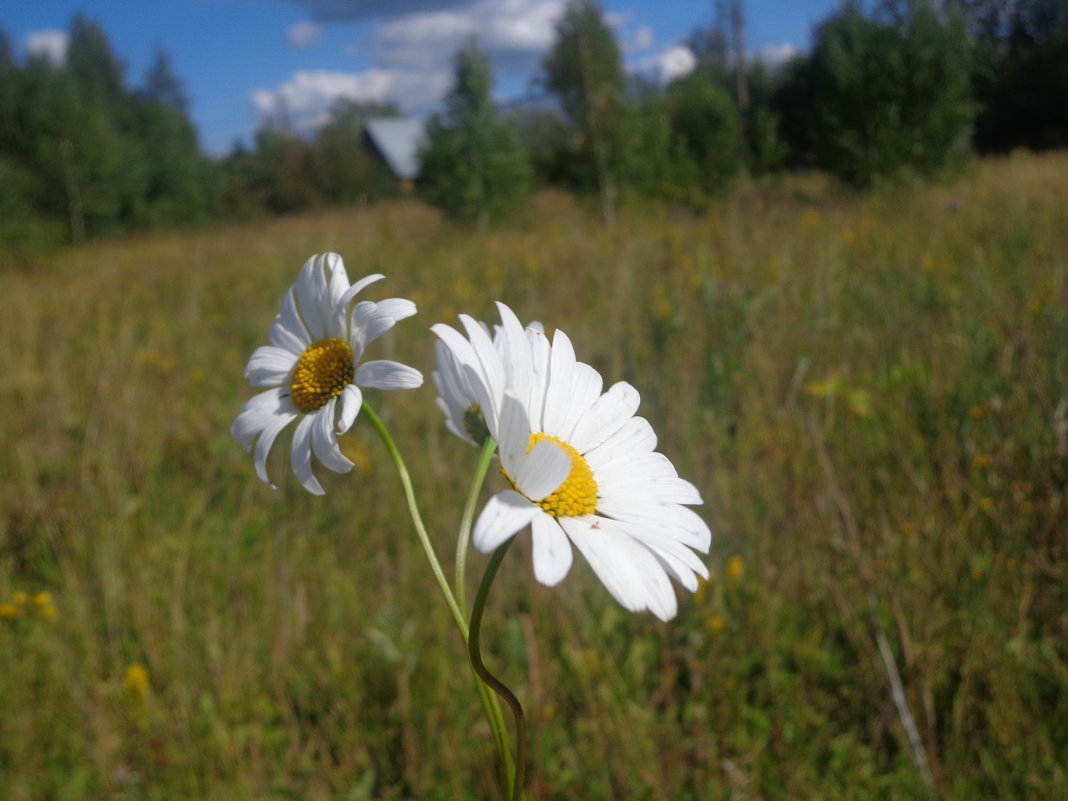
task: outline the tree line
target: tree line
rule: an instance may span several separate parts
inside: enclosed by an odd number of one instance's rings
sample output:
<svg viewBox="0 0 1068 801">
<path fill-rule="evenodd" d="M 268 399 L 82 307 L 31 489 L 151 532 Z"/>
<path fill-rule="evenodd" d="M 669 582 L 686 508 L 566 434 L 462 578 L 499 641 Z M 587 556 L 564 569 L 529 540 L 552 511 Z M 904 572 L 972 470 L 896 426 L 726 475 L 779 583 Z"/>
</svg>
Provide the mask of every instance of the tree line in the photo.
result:
<svg viewBox="0 0 1068 801">
<path fill-rule="evenodd" d="M 933 176 L 959 164 L 973 152 L 996 153 L 1019 147 L 1042 149 L 1068 146 L 1068 4 L 1068 0 L 891 0 L 843 3 L 816 27 L 809 51 L 774 69 L 746 56 L 742 0 L 719 0 L 714 24 L 694 30 L 686 43 L 697 62 L 693 70 L 665 85 L 626 73 L 620 48 L 597 0 L 570 0 L 556 26 L 555 42 L 544 58 L 537 85 L 552 102 L 502 112 L 491 100 L 493 79 L 488 60 L 473 39 L 456 54 L 454 84 L 441 112 L 428 120 L 416 190 L 455 219 L 482 223 L 509 214 L 538 186 L 553 185 L 597 197 L 609 224 L 619 204 L 638 197 L 699 205 L 727 190 L 738 175 L 814 167 L 860 188 L 899 175 Z M 299 132 L 283 118 L 261 126 L 251 146 L 237 146 L 225 159 L 209 159 L 200 153 L 183 86 L 161 50 L 140 85 L 131 88 L 101 26 L 79 15 L 72 21 L 66 58 L 60 66 L 40 56 L 18 61 L 6 36 L 0 31 L 0 251 L 149 228 L 255 217 L 394 196 L 400 185 L 365 146 L 363 127 L 368 119 L 397 113 L 391 105 L 341 102 L 315 132 Z"/>
</svg>

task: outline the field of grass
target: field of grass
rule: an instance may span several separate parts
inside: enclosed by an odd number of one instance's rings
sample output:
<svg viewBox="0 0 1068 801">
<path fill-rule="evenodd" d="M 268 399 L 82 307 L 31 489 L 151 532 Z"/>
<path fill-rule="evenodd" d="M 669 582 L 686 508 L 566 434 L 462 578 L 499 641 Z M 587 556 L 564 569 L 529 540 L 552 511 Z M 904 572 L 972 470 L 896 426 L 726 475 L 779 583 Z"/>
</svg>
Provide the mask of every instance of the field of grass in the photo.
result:
<svg viewBox="0 0 1068 801">
<path fill-rule="evenodd" d="M 580 558 L 563 584 L 550 590 L 533 581 L 526 539 L 508 555 L 483 628 L 488 660 L 524 699 L 533 733 L 529 799 L 1045 799 L 1068 798 L 1068 154 L 983 162 L 951 185 L 902 187 L 866 197 L 844 196 L 812 179 L 741 191 L 705 214 L 651 208 L 625 213 L 614 231 L 565 196 L 540 196 L 523 224 L 478 234 L 453 229 L 416 202 L 79 246 L 36 264 L 0 269 L 0 800 L 87 799 L 439 799 L 502 799 L 492 739 L 457 635 L 411 529 L 397 478 L 369 424 L 359 421 L 343 445 L 359 468 L 345 477 L 318 470 L 328 495 L 312 498 L 286 472 L 287 433 L 276 444 L 277 493 L 263 486 L 227 429 L 251 391 L 241 373 L 306 257 L 327 249 L 343 254 L 351 276 L 386 273 L 370 297 L 409 296 L 421 308 L 373 351 L 432 371 L 431 324 L 465 312 L 495 320 L 494 298 L 571 336 L 580 359 L 637 387 L 664 452 L 701 490 L 714 535 L 709 580 L 669 624 L 619 609 Z M 445 433 L 430 387 L 374 398 L 409 462 L 439 554 L 447 564 L 476 453 Z"/>
</svg>

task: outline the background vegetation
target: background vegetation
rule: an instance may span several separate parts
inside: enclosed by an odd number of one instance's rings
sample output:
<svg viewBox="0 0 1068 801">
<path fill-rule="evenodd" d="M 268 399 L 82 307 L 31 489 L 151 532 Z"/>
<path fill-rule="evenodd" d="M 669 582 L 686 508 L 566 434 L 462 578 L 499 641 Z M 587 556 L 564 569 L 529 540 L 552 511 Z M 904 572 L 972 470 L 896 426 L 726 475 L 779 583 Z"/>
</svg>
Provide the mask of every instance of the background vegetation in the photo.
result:
<svg viewBox="0 0 1068 801">
<path fill-rule="evenodd" d="M 521 224 L 472 235 L 414 201 L 83 244 L 0 275 L 0 475 L 0 795 L 8 799 L 501 799 L 490 736 L 460 646 L 405 517 L 397 481 L 369 427 L 358 423 L 344 445 L 359 467 L 351 476 L 323 475 L 327 497 L 310 497 L 288 476 L 275 493 L 261 484 L 227 429 L 249 393 L 240 371 L 305 257 L 326 248 L 343 252 L 352 275 L 386 272 L 385 292 L 414 298 L 421 313 L 376 350 L 431 370 L 430 325 L 463 311 L 490 318 L 494 298 L 571 335 L 581 358 L 638 387 L 665 454 L 702 490 L 714 535 L 711 579 L 669 625 L 621 610 L 582 564 L 555 590 L 536 584 L 524 547 L 508 555 L 484 630 L 490 659 L 520 692 L 533 724 L 532 799 L 916 799 L 928 794 L 891 696 L 881 638 L 898 670 L 938 799 L 1056 798 L 1068 796 L 1068 542 L 1065 538 L 1068 477 L 1068 157 L 1054 155 L 986 160 L 945 186 L 897 185 L 863 196 L 844 194 L 816 175 L 738 192 L 700 212 L 625 207 L 614 230 L 562 193 L 540 193 Z M 378 399 L 412 467 L 438 547 L 447 559 L 474 453 L 446 434 L 429 389 Z"/>
<path fill-rule="evenodd" d="M 666 85 L 625 72 L 613 31 L 596 0 L 571 0 L 565 8 L 535 84 L 534 98 L 502 116 L 490 101 L 492 77 L 475 41 L 457 54 L 457 80 L 442 112 L 429 123 L 420 194 L 455 219 L 483 224 L 521 206 L 533 186 L 562 188 L 596 199 L 606 224 L 612 225 L 621 206 L 658 199 L 702 209 L 740 178 L 797 168 L 817 168 L 861 189 L 914 176 L 936 177 L 960 168 L 970 153 L 1004 153 L 1020 147 L 1041 150 L 1068 147 L 1068 4 L 1061 0 L 885 0 L 841 3 L 816 29 L 810 51 L 774 71 L 746 55 L 742 0 L 717 0 L 714 24 L 696 28 L 688 41 L 697 68 Z M 68 59 L 59 67 L 40 57 L 19 61 L 0 30 L 0 258 L 10 261 L 40 252 L 51 243 L 223 219 L 240 220 L 395 197 L 401 188 L 365 145 L 362 125 L 370 118 L 397 113 L 389 104 L 341 102 L 315 130 L 302 130 L 283 112 L 265 121 L 250 144 L 239 143 L 223 158 L 209 159 L 199 154 L 183 88 L 163 51 L 138 86 L 130 87 L 122 64 L 99 25 L 78 15 L 71 23 Z"/>
</svg>

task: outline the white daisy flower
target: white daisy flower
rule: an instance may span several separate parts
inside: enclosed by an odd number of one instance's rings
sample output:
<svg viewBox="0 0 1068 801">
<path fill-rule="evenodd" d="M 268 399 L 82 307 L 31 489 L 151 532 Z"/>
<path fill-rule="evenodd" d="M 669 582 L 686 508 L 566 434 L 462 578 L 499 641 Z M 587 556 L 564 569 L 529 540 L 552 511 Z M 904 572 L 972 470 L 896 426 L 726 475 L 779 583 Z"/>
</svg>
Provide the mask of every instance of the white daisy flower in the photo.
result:
<svg viewBox="0 0 1068 801">
<path fill-rule="evenodd" d="M 336 435 L 345 433 L 355 421 L 363 401 L 361 387 L 388 390 L 418 388 L 424 380 L 420 372 L 409 366 L 390 360 L 360 362 L 366 346 L 393 327 L 396 322 L 416 314 L 416 305 L 407 299 L 394 298 L 376 302 L 360 301 L 349 311 L 350 303 L 361 290 L 384 277 L 375 273 L 351 285 L 340 255 L 328 253 L 311 257 L 286 295 L 269 332 L 270 345 L 259 347 L 250 358 L 244 373 L 252 386 L 271 388 L 251 398 L 231 426 L 232 437 L 248 451 L 256 440 L 254 463 L 258 477 L 274 489 L 267 475 L 266 459 L 275 440 L 284 427 L 299 419 L 292 440 L 291 462 L 296 477 L 309 493 L 325 493 L 312 471 L 312 453 L 328 469 L 342 474 L 355 466 L 340 450 Z"/>
<path fill-rule="evenodd" d="M 603 380 L 594 368 L 576 360 L 570 339 L 558 330 L 551 345 L 538 329 L 523 329 L 507 308 L 500 304 L 503 326 L 500 370 L 508 379 L 497 405 L 495 427 L 503 473 L 512 486 L 490 499 L 476 523 L 472 541 L 481 552 L 491 552 L 527 525 L 531 525 L 535 578 L 551 587 L 564 578 L 572 564 L 572 543 L 580 551 L 614 598 L 631 612 L 648 609 L 664 621 L 676 615 L 677 603 L 670 577 L 692 592 L 709 571 L 694 551 L 707 553 L 711 540 L 710 528 L 688 506 L 703 503 L 694 485 L 680 478 L 668 458 L 655 451 L 657 437 L 646 420 L 635 415 L 640 400 L 637 390 L 621 381 L 602 393 Z M 486 357 L 486 347 L 471 342 L 477 355 Z M 467 357 L 457 355 L 458 361 L 468 368 Z"/>
</svg>

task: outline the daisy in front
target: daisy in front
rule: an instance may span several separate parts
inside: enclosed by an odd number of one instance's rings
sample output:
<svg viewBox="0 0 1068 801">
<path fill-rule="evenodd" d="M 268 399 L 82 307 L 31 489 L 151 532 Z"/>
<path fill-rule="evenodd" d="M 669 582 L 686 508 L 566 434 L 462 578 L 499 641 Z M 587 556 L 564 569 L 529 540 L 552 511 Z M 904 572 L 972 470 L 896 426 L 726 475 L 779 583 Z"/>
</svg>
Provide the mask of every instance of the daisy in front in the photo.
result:
<svg viewBox="0 0 1068 801">
<path fill-rule="evenodd" d="M 259 478 L 273 488 L 267 474 L 266 459 L 275 440 L 284 427 L 298 420 L 292 439 L 291 462 L 296 477 L 309 493 L 325 493 L 312 471 L 312 453 L 328 469 L 343 474 L 355 466 L 340 450 L 336 435 L 345 433 L 355 421 L 363 402 L 361 387 L 389 390 L 418 388 L 424 377 L 414 368 L 387 359 L 360 363 L 366 346 L 404 319 L 415 314 L 417 308 L 410 300 L 394 298 L 377 302 L 361 301 L 349 310 L 357 293 L 385 276 L 372 274 L 351 285 L 340 255 L 329 253 L 314 256 L 305 263 L 295 284 L 290 288 L 269 331 L 269 345 L 259 347 L 250 358 L 244 373 L 252 386 L 270 388 L 250 399 L 231 427 L 232 437 L 249 452 L 255 440 L 254 465 Z"/>
<path fill-rule="evenodd" d="M 502 474 L 511 486 L 491 498 L 476 521 L 472 539 L 477 549 L 488 554 L 528 525 L 532 534 L 534 573 L 540 582 L 551 587 L 563 579 L 572 566 L 572 544 L 578 548 L 612 596 L 629 611 L 649 610 L 663 621 L 674 617 L 678 608 L 670 577 L 692 592 L 709 572 L 695 552 L 707 553 L 711 540 L 710 528 L 687 506 L 703 503 L 694 485 L 680 478 L 668 458 L 655 451 L 656 437 L 647 420 L 634 415 L 640 402 L 636 389 L 622 381 L 602 392 L 603 380 L 594 368 L 576 360 L 571 342 L 563 332 L 556 330 L 551 344 L 538 328 L 522 329 L 515 315 L 500 303 L 503 330 L 495 364 L 489 349 L 472 341 L 472 351 L 451 345 L 455 338 L 442 339 L 475 384 L 481 372 L 470 361 L 473 350 L 486 375 L 502 375 L 505 387 L 497 400 L 491 387 L 480 390 L 487 401 L 487 419 L 498 443 Z"/>
</svg>

